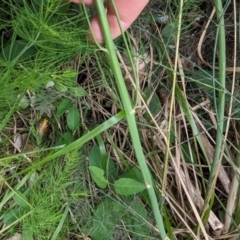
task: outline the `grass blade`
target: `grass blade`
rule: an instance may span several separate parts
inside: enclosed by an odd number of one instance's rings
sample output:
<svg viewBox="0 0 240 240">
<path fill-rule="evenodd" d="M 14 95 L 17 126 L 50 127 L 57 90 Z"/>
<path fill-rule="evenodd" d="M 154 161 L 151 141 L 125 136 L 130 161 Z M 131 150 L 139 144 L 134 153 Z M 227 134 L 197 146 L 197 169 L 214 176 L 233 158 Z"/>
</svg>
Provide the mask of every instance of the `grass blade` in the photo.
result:
<svg viewBox="0 0 240 240">
<path fill-rule="evenodd" d="M 63 225 L 68 213 L 69 207 L 68 205 L 67 205 L 60 221 L 59 224 L 52 237 L 51 240 L 53 240 L 57 239 L 58 235 L 59 234 L 61 230 Z"/>
<path fill-rule="evenodd" d="M 210 174 L 208 181 L 208 186 L 204 206 L 203 213 L 203 217 L 208 210 L 208 205 L 211 198 L 213 198 L 214 191 L 219 169 L 220 171 L 221 161 L 224 151 L 223 142 L 224 144 L 223 137 L 224 120 L 225 102 L 225 93 L 226 85 L 225 81 L 226 75 L 226 48 L 225 29 L 225 25 L 224 21 L 222 1 L 220 0 L 215 0 L 216 12 L 217 20 L 219 24 L 218 27 L 218 40 L 219 62 L 219 85 L 222 88 L 218 92 L 219 97 L 218 101 L 217 122 L 218 120 L 217 131 L 216 142 L 214 156 L 213 161 L 211 165 Z M 209 217 L 205 216 L 207 220 L 207 218 Z"/>
<path fill-rule="evenodd" d="M 162 239 L 166 239 L 166 233 L 163 224 L 163 220 L 158 205 L 157 197 L 156 196 L 153 185 L 152 177 L 147 165 L 142 149 L 139 136 L 134 113 L 134 109 L 132 108 L 132 104 L 124 81 L 117 57 L 114 45 L 112 40 L 104 6 L 102 0 L 95 0 L 95 4 L 98 12 L 98 14 L 102 29 L 110 62 L 110 65 L 113 72 L 115 78 L 125 114 L 133 144 L 138 162 L 139 165 L 142 172 L 151 202 L 154 214 L 160 234 Z"/>
<path fill-rule="evenodd" d="M 87 142 L 94 138 L 98 135 L 104 131 L 108 129 L 124 118 L 124 116 L 125 116 L 123 111 L 122 111 L 117 114 L 98 126 L 91 131 L 87 133 L 77 140 L 61 149 L 55 153 L 49 155 L 37 163 L 33 166 L 31 166 L 16 174 L 12 175 L 11 179 L 12 178 L 15 177 L 29 171 L 34 171 L 40 167 L 44 164 L 65 154 L 76 149 L 78 149 L 84 145 Z"/>
</svg>

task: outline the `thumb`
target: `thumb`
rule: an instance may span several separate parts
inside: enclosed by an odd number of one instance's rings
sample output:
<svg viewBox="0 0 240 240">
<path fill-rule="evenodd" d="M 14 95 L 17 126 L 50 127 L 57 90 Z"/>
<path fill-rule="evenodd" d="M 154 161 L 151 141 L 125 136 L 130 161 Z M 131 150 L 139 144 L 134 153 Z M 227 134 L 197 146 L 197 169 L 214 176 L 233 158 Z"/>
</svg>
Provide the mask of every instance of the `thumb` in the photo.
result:
<svg viewBox="0 0 240 240">
<path fill-rule="evenodd" d="M 115 0 L 116 9 L 117 9 L 120 20 L 121 27 L 123 31 L 124 31 L 130 27 L 133 22 L 141 12 L 147 4 L 149 0 Z M 111 33 L 113 39 L 114 39 L 121 35 L 121 30 L 113 7 L 110 0 L 109 2 L 107 6 L 107 16 Z M 92 42 L 94 36 L 90 35 L 93 34 L 96 39 L 99 43 L 103 43 L 104 39 L 100 24 L 99 19 L 96 15 L 92 20 L 91 23 L 92 33 L 89 33 L 89 36 Z"/>
</svg>

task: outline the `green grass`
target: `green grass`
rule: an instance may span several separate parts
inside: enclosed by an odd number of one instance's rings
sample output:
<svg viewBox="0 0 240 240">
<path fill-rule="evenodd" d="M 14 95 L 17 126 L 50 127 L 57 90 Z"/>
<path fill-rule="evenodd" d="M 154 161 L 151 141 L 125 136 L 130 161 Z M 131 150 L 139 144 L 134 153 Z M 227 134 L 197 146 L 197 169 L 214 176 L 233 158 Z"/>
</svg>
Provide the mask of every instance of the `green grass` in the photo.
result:
<svg viewBox="0 0 240 240">
<path fill-rule="evenodd" d="M 10 239 L 18 234 L 24 239 L 91 239 L 95 240 L 116 239 L 207 239 L 231 239 L 237 239 L 240 231 L 239 174 L 239 59 L 239 28 L 233 24 L 239 22 L 239 10 L 235 2 L 224 3 L 218 0 L 211 4 L 200 0 L 161 2 L 152 0 L 127 33 L 113 42 L 110 36 L 103 5 L 98 0 L 96 10 L 56 0 L 41 1 L 13 0 L 0 2 L 0 31 L 1 37 L 0 62 L 0 239 Z M 90 44 L 86 35 L 90 19 L 93 14 L 99 14 L 106 44 L 101 46 Z M 197 50 L 200 43 L 202 56 L 208 64 L 202 62 Z M 206 26 L 215 4 L 217 12 Z M 199 44 L 205 25 L 208 33 Z M 230 71 L 234 66 L 236 71 Z"/>
</svg>

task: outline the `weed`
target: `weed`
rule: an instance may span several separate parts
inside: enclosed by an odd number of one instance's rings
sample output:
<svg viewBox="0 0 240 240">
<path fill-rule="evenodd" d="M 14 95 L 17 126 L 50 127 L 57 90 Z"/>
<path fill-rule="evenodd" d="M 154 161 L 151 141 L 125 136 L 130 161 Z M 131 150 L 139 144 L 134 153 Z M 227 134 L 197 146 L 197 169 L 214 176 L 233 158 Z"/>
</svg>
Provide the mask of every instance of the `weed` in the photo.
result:
<svg viewBox="0 0 240 240">
<path fill-rule="evenodd" d="M 158 1 L 152 0 L 128 32 L 116 40 L 114 45 L 109 34 L 104 11 L 101 1 L 97 1 L 96 11 L 88 9 L 84 6 L 57 0 L 40 1 L 16 0 L 0 2 L 0 31 L 1 37 L 0 60 L 0 149 L 0 233 L 1 239 L 79 239 L 158 239 L 160 235 L 164 239 L 238 239 L 239 235 L 239 135 L 239 53 L 237 37 L 239 33 L 237 26 L 239 10 L 237 1 L 225 2 L 216 0 L 214 4 L 200 0 L 182 1 Z M 91 45 L 87 37 L 88 22 L 93 14 L 98 14 L 102 23 L 106 45 Z"/>
</svg>

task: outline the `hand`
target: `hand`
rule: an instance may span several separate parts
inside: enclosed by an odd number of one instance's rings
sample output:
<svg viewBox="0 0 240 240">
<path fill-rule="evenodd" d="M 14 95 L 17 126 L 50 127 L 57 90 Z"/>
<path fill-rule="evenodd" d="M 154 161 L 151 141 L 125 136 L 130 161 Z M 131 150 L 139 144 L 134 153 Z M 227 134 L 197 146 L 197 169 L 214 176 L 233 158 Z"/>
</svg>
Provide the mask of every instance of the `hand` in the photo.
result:
<svg viewBox="0 0 240 240">
<path fill-rule="evenodd" d="M 150 0 L 115 0 L 115 4 L 119 14 L 121 26 L 124 31 L 130 27 L 130 26 Z M 107 10 L 107 16 L 111 32 L 112 38 L 114 39 L 118 37 L 121 33 L 121 31 L 119 27 L 117 19 L 114 13 L 114 10 L 111 4 L 111 1 L 108 1 Z M 103 35 L 101 29 L 98 17 L 94 16 L 91 22 L 93 33 L 96 39 L 99 43 L 103 43 L 104 41 Z M 80 4 L 84 2 L 87 6 L 94 6 L 94 0 L 69 0 L 71 1 Z M 91 41 L 93 39 L 91 35 L 90 36 Z"/>
</svg>

